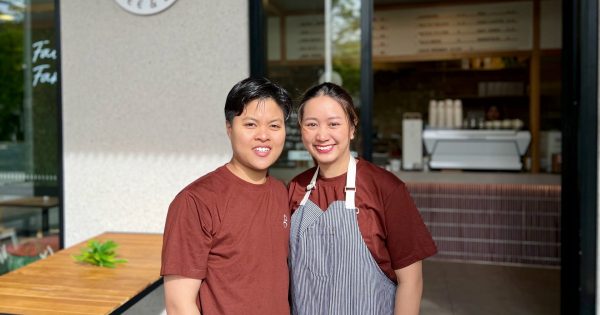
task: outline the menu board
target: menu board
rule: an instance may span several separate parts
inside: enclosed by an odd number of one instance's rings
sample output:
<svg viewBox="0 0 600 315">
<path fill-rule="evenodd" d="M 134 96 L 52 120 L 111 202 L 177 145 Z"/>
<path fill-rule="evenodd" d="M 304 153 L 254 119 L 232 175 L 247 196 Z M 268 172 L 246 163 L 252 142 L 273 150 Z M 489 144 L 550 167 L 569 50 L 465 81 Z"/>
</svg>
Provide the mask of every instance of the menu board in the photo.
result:
<svg viewBox="0 0 600 315">
<path fill-rule="evenodd" d="M 373 32 L 373 57 L 417 55 L 431 53 L 454 53 L 478 51 L 526 50 L 532 50 L 532 3 L 528 1 L 446 6 L 376 11 L 374 15 Z"/>
<path fill-rule="evenodd" d="M 285 24 L 286 60 L 318 60 L 324 58 L 324 15 L 298 15 L 296 16 L 287 16 L 285 20 Z"/>
<path fill-rule="evenodd" d="M 488 51 L 530 51 L 532 47 L 533 1 L 512 1 L 486 4 L 471 4 L 378 10 L 374 12 L 373 27 L 373 57 L 414 56 L 441 53 L 462 53 Z M 310 14 L 308 15 L 292 15 L 280 17 L 269 17 L 267 22 L 268 32 L 268 60 L 324 60 L 324 18 L 322 14 Z M 556 0 L 541 1 L 541 13 L 540 22 L 541 30 L 540 39 L 541 49 L 561 49 L 561 2 Z M 282 57 L 281 50 L 284 43 L 286 55 Z M 284 19 L 284 31 L 282 32 L 280 19 Z"/>
</svg>

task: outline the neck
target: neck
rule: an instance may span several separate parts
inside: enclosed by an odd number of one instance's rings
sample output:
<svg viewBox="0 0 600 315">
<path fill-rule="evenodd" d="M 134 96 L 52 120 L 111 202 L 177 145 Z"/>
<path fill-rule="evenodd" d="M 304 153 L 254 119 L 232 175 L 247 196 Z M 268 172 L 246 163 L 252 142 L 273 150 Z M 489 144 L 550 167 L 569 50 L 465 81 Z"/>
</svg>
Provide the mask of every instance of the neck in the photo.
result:
<svg viewBox="0 0 600 315">
<path fill-rule="evenodd" d="M 242 166 L 234 160 L 232 159 L 226 166 L 234 175 L 243 180 L 250 183 L 255 184 L 264 184 L 266 181 L 267 170 L 261 171 L 252 170 Z"/>
<path fill-rule="evenodd" d="M 333 163 L 326 165 L 319 165 L 319 174 L 324 178 L 330 178 L 338 176 L 343 174 L 348 171 L 348 166 L 350 158 L 350 152 L 345 157 L 338 160 Z"/>
</svg>

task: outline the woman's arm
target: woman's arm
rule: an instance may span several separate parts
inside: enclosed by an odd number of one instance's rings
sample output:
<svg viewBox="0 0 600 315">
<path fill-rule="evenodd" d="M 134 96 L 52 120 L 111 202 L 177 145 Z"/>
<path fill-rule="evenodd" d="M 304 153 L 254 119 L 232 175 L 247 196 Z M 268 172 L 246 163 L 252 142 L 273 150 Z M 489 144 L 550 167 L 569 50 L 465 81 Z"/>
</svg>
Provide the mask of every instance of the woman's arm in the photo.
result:
<svg viewBox="0 0 600 315">
<path fill-rule="evenodd" d="M 188 278 L 174 275 L 164 276 L 165 303 L 167 314 L 172 315 L 178 315 L 182 314 L 186 315 L 191 314 L 201 314 L 196 303 L 197 297 L 202 280 Z"/>
<path fill-rule="evenodd" d="M 398 284 L 396 291 L 394 314 L 397 315 L 418 315 L 419 313 L 421 299 L 423 287 L 422 268 L 422 262 L 418 261 L 404 268 L 395 270 L 395 273 L 397 278 Z"/>
</svg>

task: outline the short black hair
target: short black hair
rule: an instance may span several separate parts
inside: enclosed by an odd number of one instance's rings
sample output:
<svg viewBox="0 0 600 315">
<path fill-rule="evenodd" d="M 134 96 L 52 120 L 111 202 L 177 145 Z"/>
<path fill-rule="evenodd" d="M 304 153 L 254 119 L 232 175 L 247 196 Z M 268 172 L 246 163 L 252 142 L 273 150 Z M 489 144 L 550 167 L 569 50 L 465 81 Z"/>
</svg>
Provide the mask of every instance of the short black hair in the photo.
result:
<svg viewBox="0 0 600 315">
<path fill-rule="evenodd" d="M 224 110 L 226 121 L 232 123 L 234 117 L 242 114 L 247 104 L 257 99 L 261 100 L 272 99 L 277 103 L 284 113 L 284 120 L 287 120 L 292 108 L 292 101 L 287 91 L 277 84 L 265 78 L 254 78 L 247 78 L 235 84 L 228 94 L 227 97 Z"/>
</svg>

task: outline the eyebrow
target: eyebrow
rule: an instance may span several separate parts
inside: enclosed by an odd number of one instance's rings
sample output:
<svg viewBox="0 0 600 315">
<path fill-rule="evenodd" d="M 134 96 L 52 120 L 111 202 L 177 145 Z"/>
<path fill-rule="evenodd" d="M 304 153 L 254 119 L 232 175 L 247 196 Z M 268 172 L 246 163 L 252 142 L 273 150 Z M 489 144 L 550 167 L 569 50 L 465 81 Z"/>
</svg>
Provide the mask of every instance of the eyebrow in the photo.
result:
<svg viewBox="0 0 600 315">
<path fill-rule="evenodd" d="M 243 118 L 243 121 L 252 121 L 256 122 L 260 121 L 258 119 L 251 116 L 247 116 Z M 281 122 L 285 121 L 281 118 L 275 118 L 268 121 L 269 123 L 276 122 Z"/>
<path fill-rule="evenodd" d="M 344 117 L 336 116 L 330 116 L 332 117 L 327 117 L 326 120 L 343 119 L 344 119 Z M 318 120 L 317 118 L 313 117 L 305 117 L 301 120 Z"/>
</svg>

